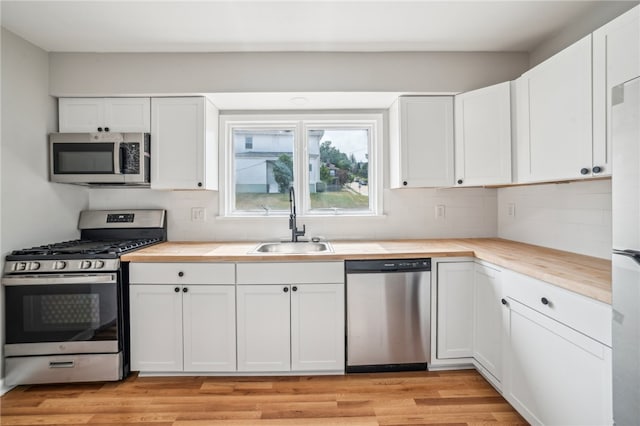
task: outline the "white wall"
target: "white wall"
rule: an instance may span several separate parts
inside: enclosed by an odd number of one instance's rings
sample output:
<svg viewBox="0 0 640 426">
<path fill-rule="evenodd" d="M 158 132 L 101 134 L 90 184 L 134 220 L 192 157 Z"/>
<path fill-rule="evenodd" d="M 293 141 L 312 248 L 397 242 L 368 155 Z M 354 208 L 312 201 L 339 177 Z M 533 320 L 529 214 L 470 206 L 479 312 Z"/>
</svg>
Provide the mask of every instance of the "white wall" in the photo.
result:
<svg viewBox="0 0 640 426">
<path fill-rule="evenodd" d="M 48 54 L 42 50 L 3 28 L 1 39 L 1 88 L 2 96 L 1 109 L 2 121 L 1 140 L 2 152 L 0 174 L 1 194 L 2 200 L 0 208 L 0 231 L 1 263 L 4 267 L 4 257 L 12 250 L 76 237 L 78 233 L 76 229 L 79 211 L 88 206 L 88 193 L 85 188 L 48 183 L 47 152 L 47 133 L 57 130 L 57 112 L 55 99 L 49 95 Z M 0 334 L 4 329 L 4 317 L 0 314 Z"/>
<path fill-rule="evenodd" d="M 611 214 L 611 180 L 606 180 L 503 188 L 498 189 L 498 236 L 502 238 L 609 259 L 612 247 Z M 508 216 L 509 204 L 515 205 L 515 216 Z"/>
<path fill-rule="evenodd" d="M 536 65 L 572 44 L 623 13 L 640 3 L 638 0 L 632 1 L 614 1 L 602 2 L 589 9 L 589 12 L 580 17 L 554 36 L 546 40 L 530 52 L 530 66 L 532 67 Z"/>
<path fill-rule="evenodd" d="M 79 96 L 232 92 L 383 92 L 387 91 L 454 92 L 469 90 L 513 79 L 527 69 L 529 60 L 527 53 L 442 52 L 365 53 L 127 53 L 121 54 L 51 53 L 51 94 L 55 96 Z"/>
<path fill-rule="evenodd" d="M 528 55 L 522 53 L 243 53 L 89 54 L 55 53 L 50 54 L 51 94 L 61 96 L 140 95 L 234 92 L 323 91 L 335 92 L 380 91 L 403 92 L 459 92 L 513 79 L 521 74 L 528 66 Z M 449 190 L 387 190 L 384 195 L 384 218 L 305 218 L 300 221 L 307 225 L 308 235 L 320 235 L 330 238 L 409 238 L 494 236 L 498 233 L 495 211 L 496 190 L 487 189 Z M 90 208 L 155 207 L 168 209 L 169 240 L 256 240 L 286 238 L 288 234 L 287 217 L 246 220 L 218 218 L 218 193 L 163 192 L 144 190 L 91 189 Z M 206 207 L 208 221 L 200 223 L 190 221 L 192 207 Z M 445 204 L 447 215 L 444 220 L 435 220 L 435 204 Z"/>
</svg>

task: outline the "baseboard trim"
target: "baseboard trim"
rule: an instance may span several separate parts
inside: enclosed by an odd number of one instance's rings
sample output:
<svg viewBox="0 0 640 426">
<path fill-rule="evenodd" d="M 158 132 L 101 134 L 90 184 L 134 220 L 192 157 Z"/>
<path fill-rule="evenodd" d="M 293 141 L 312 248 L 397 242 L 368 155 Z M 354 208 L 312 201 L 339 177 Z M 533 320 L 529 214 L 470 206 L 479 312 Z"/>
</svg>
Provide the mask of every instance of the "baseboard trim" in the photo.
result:
<svg viewBox="0 0 640 426">
<path fill-rule="evenodd" d="M 16 386 L 5 386 L 4 379 L 0 378 L 0 396 L 1 396 L 8 392 Z"/>
</svg>

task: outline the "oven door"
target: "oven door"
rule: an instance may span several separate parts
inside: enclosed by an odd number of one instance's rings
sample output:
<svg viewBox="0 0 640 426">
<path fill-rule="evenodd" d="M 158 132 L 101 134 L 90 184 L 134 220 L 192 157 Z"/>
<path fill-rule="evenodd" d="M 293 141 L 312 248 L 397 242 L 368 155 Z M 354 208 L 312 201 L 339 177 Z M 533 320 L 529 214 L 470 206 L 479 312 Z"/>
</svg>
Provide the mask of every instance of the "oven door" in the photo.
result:
<svg viewBox="0 0 640 426">
<path fill-rule="evenodd" d="M 5 355 L 9 356 L 78 353 L 116 353 L 120 350 L 121 342 L 119 335 L 120 319 L 118 314 L 120 307 L 119 299 L 118 278 L 116 272 L 105 274 L 84 274 L 48 276 L 42 275 L 11 277 L 5 277 L 2 281 L 5 292 Z"/>
</svg>

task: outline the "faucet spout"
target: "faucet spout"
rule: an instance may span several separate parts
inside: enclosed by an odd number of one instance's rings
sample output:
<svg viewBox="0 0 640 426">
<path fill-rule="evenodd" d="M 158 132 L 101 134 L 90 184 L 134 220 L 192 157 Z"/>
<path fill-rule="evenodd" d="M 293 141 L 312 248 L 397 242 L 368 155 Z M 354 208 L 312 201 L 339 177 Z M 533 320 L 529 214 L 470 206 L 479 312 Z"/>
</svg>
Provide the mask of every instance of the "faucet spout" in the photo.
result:
<svg viewBox="0 0 640 426">
<path fill-rule="evenodd" d="M 298 236 L 304 236 L 306 231 L 306 225 L 304 225 L 302 230 L 297 229 L 296 218 L 295 192 L 293 187 L 289 187 L 289 192 L 290 213 L 289 220 L 289 228 L 292 233 L 291 242 L 298 242 Z"/>
</svg>

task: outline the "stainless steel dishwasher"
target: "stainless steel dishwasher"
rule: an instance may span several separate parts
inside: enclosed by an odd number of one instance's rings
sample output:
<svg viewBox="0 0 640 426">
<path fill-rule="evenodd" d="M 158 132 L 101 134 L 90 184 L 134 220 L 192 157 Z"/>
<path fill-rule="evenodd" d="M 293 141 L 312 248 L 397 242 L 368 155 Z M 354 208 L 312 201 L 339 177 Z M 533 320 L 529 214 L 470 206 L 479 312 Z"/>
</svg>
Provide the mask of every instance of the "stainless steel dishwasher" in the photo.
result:
<svg viewBox="0 0 640 426">
<path fill-rule="evenodd" d="M 431 259 L 427 258 L 414 259 L 372 260 L 354 260 L 345 262 L 346 279 L 347 320 L 346 329 L 347 339 L 346 372 L 359 372 L 413 370 L 425 370 L 430 359 Z"/>
</svg>

